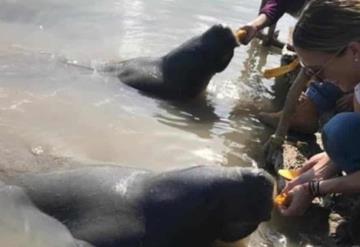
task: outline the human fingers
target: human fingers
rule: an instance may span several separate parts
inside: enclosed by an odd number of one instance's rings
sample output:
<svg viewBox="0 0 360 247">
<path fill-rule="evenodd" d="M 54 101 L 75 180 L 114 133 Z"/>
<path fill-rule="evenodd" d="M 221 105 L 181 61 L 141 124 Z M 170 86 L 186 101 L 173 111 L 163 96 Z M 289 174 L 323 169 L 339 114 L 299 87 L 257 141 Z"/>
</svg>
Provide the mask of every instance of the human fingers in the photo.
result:
<svg viewBox="0 0 360 247">
<path fill-rule="evenodd" d="M 296 186 L 300 184 L 301 184 L 301 182 L 299 178 L 300 177 L 298 177 L 294 179 L 286 183 L 286 184 L 284 188 L 281 193 L 287 194 Z"/>
<path fill-rule="evenodd" d="M 315 172 L 312 170 L 314 169 L 308 169 L 308 170 L 297 177 L 289 182 L 288 183 L 283 190 L 283 193 L 288 193 L 295 187 L 299 185 L 302 185 L 308 182 L 314 178 L 315 176 Z"/>
<path fill-rule="evenodd" d="M 236 31 L 243 30 L 247 31 L 246 32 L 246 36 L 240 40 L 241 43 L 245 45 L 247 45 L 255 36 L 257 32 L 257 30 L 254 26 L 250 25 L 245 25 L 241 27 Z"/>
<path fill-rule="evenodd" d="M 301 174 L 312 168 L 320 160 L 328 156 L 325 154 L 327 153 L 323 152 L 318 154 L 317 154 L 313 156 L 309 159 L 303 163 L 303 165 L 299 168 L 298 172 Z"/>
<path fill-rule="evenodd" d="M 298 216 L 303 215 L 309 206 L 312 200 L 312 197 L 309 192 L 305 185 L 299 185 L 295 187 L 288 193 L 289 199 L 290 197 L 289 203 L 285 206 L 279 207 L 280 212 L 285 216 Z"/>
</svg>

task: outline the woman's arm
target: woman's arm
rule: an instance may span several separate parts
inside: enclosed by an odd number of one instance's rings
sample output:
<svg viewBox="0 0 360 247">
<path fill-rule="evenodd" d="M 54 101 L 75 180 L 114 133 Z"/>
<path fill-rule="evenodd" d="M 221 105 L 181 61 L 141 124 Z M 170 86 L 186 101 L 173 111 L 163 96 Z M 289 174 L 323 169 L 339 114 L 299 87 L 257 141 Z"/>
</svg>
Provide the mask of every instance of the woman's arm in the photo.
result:
<svg viewBox="0 0 360 247">
<path fill-rule="evenodd" d="M 258 31 L 268 26 L 270 22 L 270 20 L 266 14 L 262 13 L 260 13 L 255 19 L 247 24 L 253 27 Z"/>
<path fill-rule="evenodd" d="M 286 11 L 288 7 L 289 3 L 290 5 L 292 1 L 290 0 L 267 0 L 265 4 L 261 9 L 259 13 L 260 15 L 263 14 L 267 17 L 266 27 L 277 22 L 283 15 Z M 296 0 L 298 1 L 300 0 Z"/>
<path fill-rule="evenodd" d="M 320 182 L 320 194 L 339 193 L 349 194 L 352 193 L 356 193 L 360 192 L 360 170 L 349 175 L 340 177 L 337 177 L 321 181 Z"/>
<path fill-rule="evenodd" d="M 247 34 L 245 38 L 241 40 L 242 45 L 243 44 L 247 44 L 256 36 L 257 32 L 262 30 L 264 28 L 271 25 L 271 24 L 276 23 L 285 12 L 287 7 L 287 2 L 291 0 L 264 0 L 266 1 L 263 7 L 260 9 L 259 14 L 255 19 L 251 21 L 247 24 L 239 28 L 240 29 L 246 30 Z"/>
</svg>

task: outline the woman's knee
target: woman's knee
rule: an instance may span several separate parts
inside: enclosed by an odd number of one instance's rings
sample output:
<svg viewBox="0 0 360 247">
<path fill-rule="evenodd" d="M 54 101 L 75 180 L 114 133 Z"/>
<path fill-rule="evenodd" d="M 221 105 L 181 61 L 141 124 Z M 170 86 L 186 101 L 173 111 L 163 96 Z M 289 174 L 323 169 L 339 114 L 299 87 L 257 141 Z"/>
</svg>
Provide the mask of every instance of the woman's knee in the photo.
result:
<svg viewBox="0 0 360 247">
<path fill-rule="evenodd" d="M 349 173 L 353 172 L 360 169 L 360 153 L 358 149 L 360 146 L 360 113 L 348 112 L 338 114 L 331 119 L 323 128 L 323 141 L 325 150 L 338 168 Z"/>
</svg>

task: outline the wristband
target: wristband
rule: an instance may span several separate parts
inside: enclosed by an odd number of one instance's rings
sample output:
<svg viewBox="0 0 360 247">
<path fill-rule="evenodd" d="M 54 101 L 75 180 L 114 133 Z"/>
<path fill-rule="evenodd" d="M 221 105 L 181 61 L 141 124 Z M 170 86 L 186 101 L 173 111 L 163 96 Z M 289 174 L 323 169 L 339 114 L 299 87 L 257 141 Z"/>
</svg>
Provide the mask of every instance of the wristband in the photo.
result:
<svg viewBox="0 0 360 247">
<path fill-rule="evenodd" d="M 322 195 L 320 191 L 320 181 L 318 180 L 312 180 L 307 184 L 309 185 L 308 188 L 310 193 L 313 197 L 317 197 L 322 196 Z"/>
</svg>

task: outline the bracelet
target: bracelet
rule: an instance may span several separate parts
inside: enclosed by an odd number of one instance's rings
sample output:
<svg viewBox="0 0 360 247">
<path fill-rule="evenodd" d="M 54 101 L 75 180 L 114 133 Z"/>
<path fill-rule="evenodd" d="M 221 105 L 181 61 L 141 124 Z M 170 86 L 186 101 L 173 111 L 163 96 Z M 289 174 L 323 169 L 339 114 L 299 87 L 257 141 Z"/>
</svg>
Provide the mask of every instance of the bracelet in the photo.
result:
<svg viewBox="0 0 360 247">
<path fill-rule="evenodd" d="M 320 192 L 320 181 L 318 180 L 312 180 L 307 184 L 309 185 L 308 187 L 310 194 L 314 197 L 318 197 L 323 195 Z"/>
</svg>

